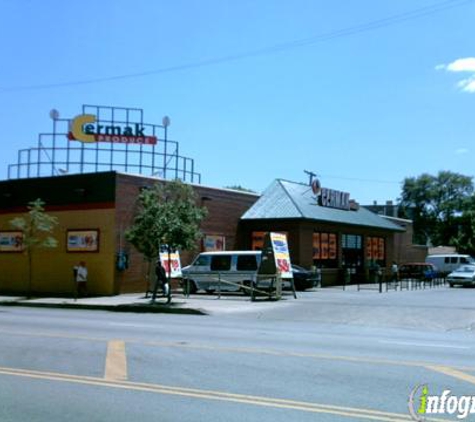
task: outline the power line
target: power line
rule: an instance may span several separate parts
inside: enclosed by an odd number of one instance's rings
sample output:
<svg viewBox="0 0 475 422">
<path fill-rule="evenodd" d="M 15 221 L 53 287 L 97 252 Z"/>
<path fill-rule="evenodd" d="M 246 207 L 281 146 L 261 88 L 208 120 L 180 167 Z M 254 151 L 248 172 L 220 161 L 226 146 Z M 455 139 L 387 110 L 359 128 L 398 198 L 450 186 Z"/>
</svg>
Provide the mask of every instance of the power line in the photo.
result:
<svg viewBox="0 0 475 422">
<path fill-rule="evenodd" d="M 136 78 L 209 66 L 266 55 L 308 46 L 322 42 L 326 42 L 339 38 L 347 37 L 375 30 L 432 15 L 453 8 L 462 6 L 472 2 L 475 0 L 446 0 L 441 2 L 409 11 L 365 23 L 298 40 L 277 44 L 273 46 L 237 54 L 199 61 L 141 72 L 119 75 L 57 83 L 24 86 L 22 87 L 0 88 L 0 92 L 8 92 L 57 88 L 90 84 Z"/>
</svg>

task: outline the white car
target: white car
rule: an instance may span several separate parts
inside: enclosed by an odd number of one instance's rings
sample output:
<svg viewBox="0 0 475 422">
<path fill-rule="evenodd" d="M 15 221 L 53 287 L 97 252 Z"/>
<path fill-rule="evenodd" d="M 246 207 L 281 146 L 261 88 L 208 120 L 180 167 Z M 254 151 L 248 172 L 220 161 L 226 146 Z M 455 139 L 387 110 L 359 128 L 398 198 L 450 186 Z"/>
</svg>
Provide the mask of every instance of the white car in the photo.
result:
<svg viewBox="0 0 475 422">
<path fill-rule="evenodd" d="M 475 265 L 462 265 L 454 271 L 450 273 L 447 277 L 447 281 L 452 288 L 455 285 L 475 285 Z"/>
</svg>

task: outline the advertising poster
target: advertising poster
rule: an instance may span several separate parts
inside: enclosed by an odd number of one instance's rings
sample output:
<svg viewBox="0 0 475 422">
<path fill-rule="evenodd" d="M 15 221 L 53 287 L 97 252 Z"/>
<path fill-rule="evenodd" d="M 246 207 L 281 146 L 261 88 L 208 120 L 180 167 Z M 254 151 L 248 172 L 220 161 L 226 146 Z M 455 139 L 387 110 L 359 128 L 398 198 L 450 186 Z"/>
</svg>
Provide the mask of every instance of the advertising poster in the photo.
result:
<svg viewBox="0 0 475 422">
<path fill-rule="evenodd" d="M 329 259 L 333 260 L 337 258 L 337 244 L 336 235 L 334 234 L 329 234 L 328 251 L 329 251 L 328 254 Z"/>
<path fill-rule="evenodd" d="M 293 276 L 288 245 L 287 238 L 285 234 L 277 233 L 270 233 L 271 242 L 274 253 L 276 265 L 277 269 L 281 272 L 282 278 L 292 278 Z"/>
<path fill-rule="evenodd" d="M 375 237 L 373 237 L 372 240 L 372 258 L 376 260 L 377 258 L 378 260 L 379 244 L 379 239 Z"/>
<path fill-rule="evenodd" d="M 329 237 L 328 233 L 321 233 L 321 259 L 324 260 L 325 260 L 329 258 Z"/>
<path fill-rule="evenodd" d="M 66 243 L 68 252 L 99 252 L 99 230 L 67 230 L 67 241 Z"/>
<path fill-rule="evenodd" d="M 19 231 L 5 231 L 0 233 L 0 252 L 23 252 L 23 232 Z"/>
<path fill-rule="evenodd" d="M 216 235 L 206 235 L 203 241 L 204 251 L 207 252 L 220 251 L 224 251 L 225 249 L 225 238 L 224 236 Z"/>
<path fill-rule="evenodd" d="M 380 260 L 384 260 L 385 254 L 384 240 L 383 238 L 379 238 L 378 258 Z"/>
<path fill-rule="evenodd" d="M 370 237 L 366 238 L 366 258 L 369 260 L 373 259 L 372 258 L 372 242 Z"/>
<path fill-rule="evenodd" d="M 170 267 L 168 257 L 168 252 L 160 252 L 160 259 L 163 266 L 168 277 L 173 278 L 178 278 L 182 276 L 180 258 L 179 253 L 180 252 L 177 251 L 170 253 L 171 269 L 171 275 L 170 272 Z"/>
<path fill-rule="evenodd" d="M 262 250 L 264 246 L 264 243 L 266 232 L 260 231 L 256 231 L 252 232 L 252 244 L 251 249 L 254 250 Z"/>
<path fill-rule="evenodd" d="M 320 243 L 320 233 L 314 233 L 313 236 L 313 259 L 316 260 L 320 260 L 321 258 Z"/>
</svg>

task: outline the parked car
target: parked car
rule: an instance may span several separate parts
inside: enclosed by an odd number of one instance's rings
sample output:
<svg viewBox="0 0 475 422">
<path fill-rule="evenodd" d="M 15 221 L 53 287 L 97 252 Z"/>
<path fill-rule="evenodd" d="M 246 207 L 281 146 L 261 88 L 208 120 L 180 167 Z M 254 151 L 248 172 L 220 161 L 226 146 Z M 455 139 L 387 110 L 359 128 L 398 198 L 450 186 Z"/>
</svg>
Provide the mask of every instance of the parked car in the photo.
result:
<svg viewBox="0 0 475 422">
<path fill-rule="evenodd" d="M 426 263 L 430 263 L 436 266 L 441 274 L 446 275 L 455 270 L 462 265 L 468 264 L 475 265 L 475 261 L 470 255 L 462 254 L 435 254 L 433 255 L 428 255 L 426 258 Z"/>
<path fill-rule="evenodd" d="M 191 295 L 202 289 L 208 293 L 212 293 L 216 291 L 229 292 L 233 292 L 242 291 L 248 294 L 250 290 L 245 286 L 250 286 L 251 284 L 259 289 L 268 289 L 272 283 L 272 278 L 259 278 L 258 271 L 262 258 L 261 251 L 222 251 L 218 252 L 201 252 L 190 265 L 182 268 L 182 286 L 187 289 Z M 282 287 L 287 288 L 291 286 L 290 279 L 282 279 Z"/>
<path fill-rule="evenodd" d="M 312 288 L 317 286 L 319 282 L 319 274 L 315 272 L 306 269 L 297 265 L 292 265 L 292 270 L 295 289 L 301 291 Z"/>
<path fill-rule="evenodd" d="M 449 274 L 447 277 L 447 281 L 450 287 L 454 287 L 456 285 L 460 285 L 464 286 L 469 285 L 475 286 L 475 265 L 462 265 L 457 269 Z"/>
<path fill-rule="evenodd" d="M 255 283 L 257 273 L 261 260 L 261 251 L 225 251 L 221 252 L 201 252 L 195 259 L 192 264 L 182 269 L 183 278 L 188 284 L 189 293 L 195 293 L 199 290 L 204 290 L 209 293 L 219 290 L 224 291 L 237 291 L 241 290 L 241 285 L 246 284 Z"/>
<path fill-rule="evenodd" d="M 413 263 L 409 263 L 403 264 L 399 267 L 399 279 L 411 279 L 424 280 L 429 281 L 439 277 L 439 273 L 437 269 L 433 264 L 427 263 L 422 263 L 417 262 Z"/>
</svg>

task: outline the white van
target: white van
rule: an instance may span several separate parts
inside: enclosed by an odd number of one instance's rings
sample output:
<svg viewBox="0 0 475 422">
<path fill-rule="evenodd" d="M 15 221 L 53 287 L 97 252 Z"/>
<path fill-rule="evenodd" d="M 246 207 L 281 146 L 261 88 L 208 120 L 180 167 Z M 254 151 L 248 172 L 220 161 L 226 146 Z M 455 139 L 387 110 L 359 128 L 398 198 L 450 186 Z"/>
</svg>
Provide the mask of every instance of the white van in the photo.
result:
<svg viewBox="0 0 475 422">
<path fill-rule="evenodd" d="M 199 290 L 204 290 L 209 293 L 216 291 L 240 291 L 242 284 L 247 285 L 254 284 L 257 276 L 257 271 L 261 261 L 261 251 L 221 251 L 219 252 L 204 252 L 199 254 L 195 259 L 192 264 L 182 269 L 184 288 L 189 282 L 189 293 L 194 293 Z"/>
<path fill-rule="evenodd" d="M 463 254 L 436 254 L 432 255 L 428 255 L 425 262 L 433 264 L 442 275 L 446 275 L 455 270 L 460 266 L 466 264 L 475 264 L 475 260 L 469 255 Z"/>
</svg>

